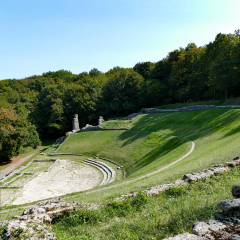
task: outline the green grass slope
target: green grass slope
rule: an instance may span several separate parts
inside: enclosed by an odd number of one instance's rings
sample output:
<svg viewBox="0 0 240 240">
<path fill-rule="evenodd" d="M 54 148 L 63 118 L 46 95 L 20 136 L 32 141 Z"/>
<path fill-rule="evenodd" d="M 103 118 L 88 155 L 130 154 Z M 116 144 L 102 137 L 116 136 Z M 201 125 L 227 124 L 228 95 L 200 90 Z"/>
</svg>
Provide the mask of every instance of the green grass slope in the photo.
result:
<svg viewBox="0 0 240 240">
<path fill-rule="evenodd" d="M 168 113 L 144 114 L 139 117 L 132 122 L 132 129 L 125 131 L 105 131 L 78 133 L 70 136 L 57 152 L 68 153 L 98 155 L 111 159 L 122 165 L 127 172 L 127 178 L 115 183 L 111 183 L 111 191 L 103 186 L 101 191 L 89 191 L 84 197 L 86 201 L 100 201 L 118 196 L 127 192 L 140 190 L 150 186 L 169 182 L 183 176 L 183 174 L 190 172 L 197 171 L 210 167 L 216 164 L 231 160 L 240 153 L 239 139 L 240 135 L 240 109 L 216 109 L 212 110 L 207 110 L 186 112 Z M 187 139 L 194 141 L 196 145 L 192 154 L 176 164 L 156 174 L 138 180 L 138 178 L 169 164 L 187 153 L 191 147 L 191 143 Z M 82 200 L 83 194 L 75 197 L 71 196 L 70 200 Z"/>
<path fill-rule="evenodd" d="M 144 114 L 132 122 L 132 129 L 125 131 L 102 131 L 79 133 L 71 135 L 57 152 L 68 153 L 98 155 L 108 158 L 115 161 L 124 166 L 129 176 L 134 175 L 134 177 L 157 169 L 162 166 L 167 164 L 188 152 L 191 148 L 191 144 L 187 139 L 194 141 L 197 145 L 194 151 L 188 158 L 188 162 L 191 162 L 191 167 L 196 166 L 206 167 L 232 158 L 239 154 L 240 147 L 238 140 L 240 132 L 240 109 L 216 109 L 210 110 L 172 113 Z"/>
<path fill-rule="evenodd" d="M 203 180 L 197 183 L 189 185 L 185 187 L 173 187 L 166 191 L 152 197 L 147 198 L 141 197 L 137 197 L 124 202 L 107 202 L 98 210 L 88 210 L 84 209 L 74 212 L 67 217 L 60 219 L 51 226 L 53 230 L 59 240 L 66 239 L 70 240 L 85 239 L 92 240 L 103 239 L 116 240 L 140 240 L 138 239 L 158 240 L 186 232 L 192 232 L 192 224 L 198 221 L 205 221 L 210 218 L 213 218 L 215 213 L 220 210 L 215 206 L 219 201 L 232 198 L 231 191 L 232 185 L 239 184 L 240 174 L 240 169 L 234 169 L 229 172 L 217 176 L 210 179 Z"/>
</svg>

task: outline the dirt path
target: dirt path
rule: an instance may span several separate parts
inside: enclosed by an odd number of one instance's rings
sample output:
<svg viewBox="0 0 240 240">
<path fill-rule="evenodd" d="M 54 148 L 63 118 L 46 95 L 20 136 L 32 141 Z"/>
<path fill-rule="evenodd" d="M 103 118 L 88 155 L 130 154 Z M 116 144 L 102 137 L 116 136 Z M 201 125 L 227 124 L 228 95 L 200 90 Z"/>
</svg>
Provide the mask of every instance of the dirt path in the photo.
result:
<svg viewBox="0 0 240 240">
<path fill-rule="evenodd" d="M 5 175 L 9 173 L 18 167 L 34 155 L 35 153 L 29 155 L 28 156 L 22 157 L 17 157 L 12 159 L 12 161 L 7 168 L 6 168 L 0 172 L 0 179 L 5 176 Z"/>
</svg>

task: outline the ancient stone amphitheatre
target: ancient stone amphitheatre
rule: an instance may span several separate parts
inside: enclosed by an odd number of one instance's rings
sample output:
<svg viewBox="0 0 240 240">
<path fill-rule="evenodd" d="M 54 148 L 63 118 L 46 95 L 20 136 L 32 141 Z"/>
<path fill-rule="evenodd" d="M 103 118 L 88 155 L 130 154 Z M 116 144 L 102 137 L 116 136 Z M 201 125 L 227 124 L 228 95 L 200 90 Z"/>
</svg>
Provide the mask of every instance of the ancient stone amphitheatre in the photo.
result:
<svg viewBox="0 0 240 240">
<path fill-rule="evenodd" d="M 114 181 L 116 173 L 112 168 L 105 163 L 86 158 L 85 162 L 79 162 L 62 159 L 41 159 L 43 155 L 39 155 L 37 159 L 32 160 L 29 164 L 14 171 L 4 179 L 4 185 L 2 185 L 2 204 L 5 205 L 10 203 L 14 205 L 23 204 L 63 195 L 70 193 L 84 191 L 109 182 Z"/>
<path fill-rule="evenodd" d="M 164 111 L 153 109 L 146 109 L 147 114 L 133 114 L 130 119 L 106 122 L 101 118 L 100 124 L 96 127 L 88 125 L 81 131 L 77 132 L 79 128 L 76 114 L 73 121 L 73 133 L 62 143 L 52 147 L 1 179 L 1 205 L 19 205 L 68 194 L 74 194 L 70 197 L 74 200 L 74 195 L 80 196 L 82 192 L 98 187 L 95 191 L 103 192 L 107 196 L 111 196 L 111 191 L 106 190 L 110 188 L 122 195 L 128 191 L 137 189 L 141 186 L 150 187 L 161 183 L 165 183 L 191 171 L 201 170 L 209 166 L 226 161 L 225 155 L 229 154 L 228 159 L 237 155 L 238 148 L 229 144 L 229 140 L 224 136 L 228 134 L 228 128 L 219 132 L 213 131 L 213 126 L 219 126 L 226 121 L 231 125 L 237 124 L 234 116 L 239 114 L 238 106 L 226 106 L 221 109 L 214 109 L 220 107 L 208 106 L 195 106 L 190 108 Z M 221 148 L 214 148 L 216 140 Z M 238 140 L 232 137 L 232 143 Z M 127 179 L 123 178 L 127 172 Z M 206 121 L 205 126 L 201 124 Z"/>
</svg>

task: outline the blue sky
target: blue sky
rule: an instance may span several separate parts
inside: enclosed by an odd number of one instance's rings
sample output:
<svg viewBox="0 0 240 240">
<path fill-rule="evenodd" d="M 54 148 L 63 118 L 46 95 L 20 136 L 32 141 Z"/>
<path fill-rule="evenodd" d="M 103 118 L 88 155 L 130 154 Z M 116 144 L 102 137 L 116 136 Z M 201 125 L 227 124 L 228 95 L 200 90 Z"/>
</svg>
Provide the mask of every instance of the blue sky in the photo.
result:
<svg viewBox="0 0 240 240">
<path fill-rule="evenodd" d="M 125 67 L 132 67 L 138 62 L 150 61 L 156 62 L 162 59 L 171 51 L 180 47 L 185 47 L 188 43 L 193 42 L 200 46 L 213 41 L 217 33 L 234 33 L 235 29 L 240 29 L 240 0 L 234 0 L 114 0 L 0 0 L 0 79 L 15 78 L 19 79 L 49 71 L 56 71 L 62 69 L 69 70 L 76 74 L 96 68 L 104 72 L 116 66 Z"/>
</svg>

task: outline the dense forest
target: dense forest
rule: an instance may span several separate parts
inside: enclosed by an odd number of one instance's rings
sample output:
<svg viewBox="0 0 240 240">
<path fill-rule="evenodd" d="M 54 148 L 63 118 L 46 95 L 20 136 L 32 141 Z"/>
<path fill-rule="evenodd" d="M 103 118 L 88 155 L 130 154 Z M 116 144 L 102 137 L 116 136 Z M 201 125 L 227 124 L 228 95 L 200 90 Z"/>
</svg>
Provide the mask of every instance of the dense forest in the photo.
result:
<svg viewBox="0 0 240 240">
<path fill-rule="evenodd" d="M 218 99 L 240 96 L 240 31 L 236 30 L 234 34 L 218 34 L 213 42 L 198 48 L 194 43 L 190 43 L 184 48 L 180 48 L 168 53 L 165 58 L 155 63 L 149 62 L 139 62 L 132 68 L 115 67 L 104 73 L 95 68 L 88 72 L 83 72 L 79 74 L 73 74 L 69 71 L 64 70 L 44 73 L 39 76 L 33 76 L 18 80 L 14 79 L 0 80 L 0 159 L 8 159 L 15 155 L 18 155 L 22 148 L 28 146 L 35 147 L 41 143 L 39 139 L 62 136 L 71 129 L 71 122 L 74 114 L 78 113 L 80 126 L 84 126 L 87 123 L 96 123 L 99 115 L 107 118 L 113 116 L 126 115 L 141 110 L 142 108 L 177 102 L 191 102 L 203 100 Z"/>
</svg>

